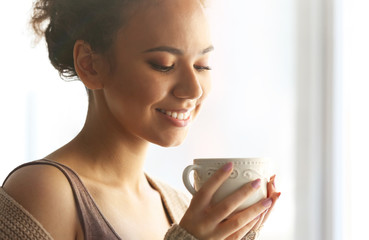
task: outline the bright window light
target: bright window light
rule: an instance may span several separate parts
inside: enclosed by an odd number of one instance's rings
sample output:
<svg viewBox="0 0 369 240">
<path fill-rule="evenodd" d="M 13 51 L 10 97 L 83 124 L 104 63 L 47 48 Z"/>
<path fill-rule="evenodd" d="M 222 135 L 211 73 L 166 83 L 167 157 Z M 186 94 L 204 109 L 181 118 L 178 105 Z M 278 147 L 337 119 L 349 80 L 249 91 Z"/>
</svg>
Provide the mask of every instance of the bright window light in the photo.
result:
<svg viewBox="0 0 369 240">
<path fill-rule="evenodd" d="M 345 204 L 346 222 L 345 240 L 362 239 L 368 236 L 367 225 L 367 215 L 369 212 L 369 206 L 367 202 L 369 195 L 366 184 L 368 178 L 369 160 L 369 64 L 369 30 L 368 26 L 369 20 L 369 2 L 364 0 L 343 0 L 343 16 L 342 20 L 343 26 L 343 98 L 344 120 L 344 143 L 343 147 L 346 164 L 345 169 L 346 173 L 345 196 Z"/>
</svg>

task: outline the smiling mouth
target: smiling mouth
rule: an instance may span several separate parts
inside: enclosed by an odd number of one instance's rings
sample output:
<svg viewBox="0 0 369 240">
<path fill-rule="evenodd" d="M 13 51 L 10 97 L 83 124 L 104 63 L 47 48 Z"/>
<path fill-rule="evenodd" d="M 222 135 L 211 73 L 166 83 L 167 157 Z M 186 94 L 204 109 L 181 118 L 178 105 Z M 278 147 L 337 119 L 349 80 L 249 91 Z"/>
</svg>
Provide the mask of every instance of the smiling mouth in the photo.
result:
<svg viewBox="0 0 369 240">
<path fill-rule="evenodd" d="M 186 112 L 183 112 L 169 111 L 162 109 L 156 109 L 160 112 L 167 115 L 168 116 L 175 119 L 180 120 L 187 120 L 189 119 L 191 114 L 191 110 L 187 110 Z"/>
</svg>

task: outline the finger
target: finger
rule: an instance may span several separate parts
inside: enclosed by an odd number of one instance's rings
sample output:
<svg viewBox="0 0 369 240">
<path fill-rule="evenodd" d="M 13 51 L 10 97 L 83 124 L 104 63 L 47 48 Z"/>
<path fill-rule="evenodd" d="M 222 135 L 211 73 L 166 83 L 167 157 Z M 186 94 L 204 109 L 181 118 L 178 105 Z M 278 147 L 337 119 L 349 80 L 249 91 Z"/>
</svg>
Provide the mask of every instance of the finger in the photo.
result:
<svg viewBox="0 0 369 240">
<path fill-rule="evenodd" d="M 256 218 L 249 223 L 236 232 L 231 235 L 224 240 L 229 240 L 242 239 L 246 234 L 250 232 L 250 230 L 254 228 L 255 224 L 261 219 L 257 218 Z"/>
<path fill-rule="evenodd" d="M 275 205 L 275 204 L 279 198 L 281 194 L 280 192 L 275 192 L 271 198 L 273 199 L 273 202 L 271 206 L 268 210 L 263 219 L 263 221 L 261 225 L 265 223 L 267 220 Z"/>
<path fill-rule="evenodd" d="M 270 180 L 267 185 L 267 190 L 268 194 L 266 195 L 269 197 L 276 191 L 275 184 L 275 179 L 276 175 L 273 175 L 270 179 Z"/>
<path fill-rule="evenodd" d="M 264 219 L 267 213 L 270 209 L 270 208 L 268 209 L 261 214 L 259 219 L 257 223 L 254 225 L 253 230 L 256 231 L 263 225 L 264 221 Z"/>
<path fill-rule="evenodd" d="M 216 220 L 216 221 L 220 222 L 226 218 L 235 211 L 237 207 L 239 207 L 241 203 L 242 203 L 255 192 L 259 188 L 260 188 L 261 183 L 261 179 L 257 179 L 253 181 L 246 184 L 235 192 L 211 208 L 211 212 L 209 213 L 209 217 Z"/>
<path fill-rule="evenodd" d="M 272 175 L 274 176 L 270 177 L 270 180 L 267 185 L 267 192 L 268 192 L 267 196 L 270 197 L 274 195 L 276 191 L 275 184 L 275 179 L 276 175 Z M 267 210 L 263 213 L 262 213 L 260 218 L 258 222 L 255 225 L 253 229 L 253 230 L 257 231 L 263 224 L 266 220 L 265 217 L 274 205 L 275 201 L 273 197 L 273 203 L 271 208 Z"/>
<path fill-rule="evenodd" d="M 267 197 L 270 197 L 274 195 L 276 191 L 275 184 L 275 179 L 276 175 L 272 175 L 274 176 L 270 177 L 270 180 L 267 185 Z M 271 208 L 267 210 L 263 213 L 262 213 L 260 218 L 258 222 L 255 225 L 253 229 L 254 230 L 256 231 L 257 230 L 262 226 L 266 219 L 264 220 L 265 217 L 274 205 L 275 201 L 273 198 L 273 203 Z"/>
<path fill-rule="evenodd" d="M 269 182 L 267 187 L 268 189 L 268 197 L 272 197 L 273 199 L 273 203 L 271 207 L 268 211 L 264 216 L 261 224 L 259 225 L 261 225 L 266 221 L 270 214 L 275 204 L 275 203 L 278 199 L 281 193 L 276 192 L 276 186 L 275 181 L 276 175 L 274 175 L 270 178 L 270 182 Z"/>
<path fill-rule="evenodd" d="M 218 229 L 220 233 L 221 234 L 226 236 L 231 234 L 237 231 L 252 221 L 256 218 L 266 210 L 270 208 L 272 204 L 273 203 L 271 198 L 267 198 L 262 200 L 246 209 L 241 211 L 230 218 L 226 221 L 225 221 L 220 224 Z"/>
<path fill-rule="evenodd" d="M 233 163 L 229 162 L 222 167 L 214 173 L 214 175 L 209 178 L 194 196 L 192 200 L 196 202 L 196 204 L 199 208 L 203 208 L 209 204 L 214 194 L 230 175 L 233 169 Z"/>
</svg>

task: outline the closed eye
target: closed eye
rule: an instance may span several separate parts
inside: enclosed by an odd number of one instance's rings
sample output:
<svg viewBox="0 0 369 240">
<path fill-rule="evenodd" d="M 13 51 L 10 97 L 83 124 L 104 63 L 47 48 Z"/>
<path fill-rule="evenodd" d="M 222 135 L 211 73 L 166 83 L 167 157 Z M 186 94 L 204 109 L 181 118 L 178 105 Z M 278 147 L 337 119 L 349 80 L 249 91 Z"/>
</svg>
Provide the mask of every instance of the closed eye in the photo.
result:
<svg viewBox="0 0 369 240">
<path fill-rule="evenodd" d="M 150 63 L 150 64 L 154 70 L 156 70 L 162 72 L 167 72 L 173 69 L 174 68 L 174 64 L 170 65 L 172 66 L 168 66 L 152 63 Z"/>
<path fill-rule="evenodd" d="M 194 65 L 194 68 L 200 72 L 203 71 L 207 71 L 212 70 L 210 66 L 204 66 Z"/>
</svg>

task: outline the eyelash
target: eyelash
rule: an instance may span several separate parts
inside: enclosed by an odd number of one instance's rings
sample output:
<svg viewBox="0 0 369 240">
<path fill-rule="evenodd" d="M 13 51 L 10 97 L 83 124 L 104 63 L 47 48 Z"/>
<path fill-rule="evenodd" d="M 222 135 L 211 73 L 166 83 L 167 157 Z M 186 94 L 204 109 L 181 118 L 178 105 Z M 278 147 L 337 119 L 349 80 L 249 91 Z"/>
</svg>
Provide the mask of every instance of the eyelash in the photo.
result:
<svg viewBox="0 0 369 240">
<path fill-rule="evenodd" d="M 174 68 L 174 64 L 170 66 L 165 66 L 153 63 L 151 63 L 152 68 L 155 70 L 162 72 L 168 72 Z"/>
<path fill-rule="evenodd" d="M 209 66 L 202 66 L 194 65 L 194 68 L 198 70 L 200 72 L 205 71 L 209 71 L 213 69 Z"/>
<path fill-rule="evenodd" d="M 174 69 L 174 64 L 170 66 L 166 66 L 160 65 L 153 63 L 151 63 L 152 68 L 158 71 L 163 72 L 165 73 L 170 71 L 170 70 Z M 202 66 L 194 65 L 194 68 L 198 71 L 200 72 L 204 71 L 208 71 L 212 70 L 210 66 Z"/>
</svg>

